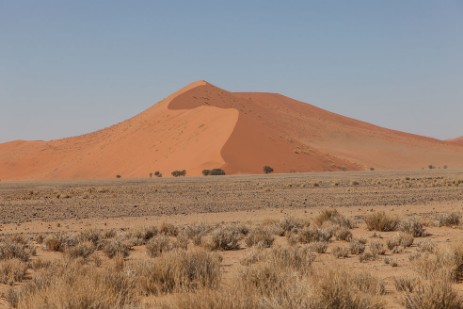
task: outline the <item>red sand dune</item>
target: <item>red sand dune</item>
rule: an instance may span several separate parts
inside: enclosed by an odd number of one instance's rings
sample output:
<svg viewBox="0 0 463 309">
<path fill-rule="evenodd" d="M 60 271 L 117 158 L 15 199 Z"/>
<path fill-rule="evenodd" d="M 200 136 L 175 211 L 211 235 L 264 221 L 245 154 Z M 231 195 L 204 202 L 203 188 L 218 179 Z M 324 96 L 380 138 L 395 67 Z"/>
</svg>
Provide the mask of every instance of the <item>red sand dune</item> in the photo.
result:
<svg viewBox="0 0 463 309">
<path fill-rule="evenodd" d="M 449 142 L 456 143 L 462 145 L 463 145 L 463 136 L 458 138 L 448 140 Z"/>
<path fill-rule="evenodd" d="M 438 166 L 463 167 L 463 147 L 452 143 L 386 129 L 329 112 L 308 104 L 275 93 L 234 93 L 223 90 L 203 81 L 197 81 L 183 88 L 135 117 L 105 129 L 81 136 L 51 141 L 17 141 L 0 144 L 0 179 L 8 180 L 21 179 L 56 179 L 113 178 L 117 175 L 124 177 L 146 177 L 157 169 L 165 175 L 176 169 L 186 169 L 188 175 L 199 175 L 204 168 L 222 168 L 228 173 L 261 173 L 264 165 L 271 165 L 276 172 L 331 171 L 339 170 L 390 169 L 422 168 L 431 164 Z"/>
</svg>

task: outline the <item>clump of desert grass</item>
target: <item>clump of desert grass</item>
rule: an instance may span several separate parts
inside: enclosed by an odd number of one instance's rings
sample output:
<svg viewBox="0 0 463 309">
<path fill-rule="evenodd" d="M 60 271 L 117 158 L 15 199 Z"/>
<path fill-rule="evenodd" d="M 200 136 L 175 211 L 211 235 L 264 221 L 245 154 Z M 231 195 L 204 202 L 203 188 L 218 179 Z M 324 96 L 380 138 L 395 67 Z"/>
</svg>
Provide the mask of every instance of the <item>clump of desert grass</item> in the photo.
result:
<svg viewBox="0 0 463 309">
<path fill-rule="evenodd" d="M 94 243 L 90 241 L 84 241 L 86 242 L 79 243 L 71 247 L 67 247 L 65 251 L 65 256 L 71 258 L 82 258 L 86 259 L 87 258 L 96 251 L 96 247 Z"/>
<path fill-rule="evenodd" d="M 329 242 L 333 236 L 335 227 L 332 226 L 328 227 L 324 227 L 322 228 L 312 225 L 306 226 L 299 230 L 294 230 L 286 235 L 289 243 L 292 244 L 299 243 L 306 244 L 314 242 Z"/>
<path fill-rule="evenodd" d="M 50 308 L 51 303 L 55 308 L 126 308 L 136 304 L 135 278 L 132 273 L 119 270 L 113 267 L 103 268 L 99 268 L 93 265 L 74 262 L 57 261 L 44 268 L 39 269 L 31 280 L 20 286 L 11 288 L 6 295 L 7 299 L 13 307 L 21 309 L 44 308 Z"/>
<path fill-rule="evenodd" d="M 128 257 L 130 253 L 131 247 L 132 246 L 122 239 L 108 239 L 110 240 L 106 240 L 102 247 L 102 250 L 105 255 L 109 258 L 113 258 L 117 256 Z"/>
<path fill-rule="evenodd" d="M 407 291 L 403 299 L 403 305 L 408 309 L 432 309 L 436 308 L 449 309 L 454 309 L 463 308 L 463 300 L 453 288 L 452 283 L 449 278 L 438 273 L 428 280 L 416 280 L 412 289 L 411 286 L 403 287 L 405 291 Z"/>
<path fill-rule="evenodd" d="M 331 251 L 332 255 L 339 259 L 340 258 L 347 258 L 349 255 L 349 251 L 350 251 L 348 246 L 342 246 L 336 245 L 331 248 Z"/>
<path fill-rule="evenodd" d="M 13 259 L 8 259 L 0 262 L 0 283 L 12 285 L 16 282 L 22 282 L 26 276 L 27 270 L 28 269 L 27 264 L 23 261 L 16 258 L 11 258 Z"/>
<path fill-rule="evenodd" d="M 146 249 L 147 254 L 151 257 L 155 257 L 160 256 L 160 255 L 173 249 L 174 248 L 173 244 L 171 240 L 168 236 L 161 234 L 160 234 L 153 237 L 147 242 L 145 247 Z"/>
<path fill-rule="evenodd" d="M 275 239 L 273 235 L 270 230 L 264 227 L 257 227 L 251 230 L 250 230 L 248 234 L 245 239 L 245 242 L 248 247 L 257 246 L 267 248 L 271 247 Z"/>
<path fill-rule="evenodd" d="M 392 238 L 388 239 L 386 243 L 389 250 L 392 250 L 396 247 L 409 247 L 413 244 L 414 240 L 414 238 L 412 234 L 405 232 L 397 232 Z"/>
<path fill-rule="evenodd" d="M 363 242 L 363 240 L 356 239 L 352 239 L 349 244 L 349 249 L 351 254 L 356 255 L 362 254 L 365 250 L 366 246 L 365 243 L 367 242 Z"/>
<path fill-rule="evenodd" d="M 210 233 L 210 237 L 207 241 L 206 246 L 211 250 L 236 250 L 240 248 L 240 241 L 244 236 L 239 228 L 232 226 L 227 227 L 221 227 L 214 230 Z"/>
<path fill-rule="evenodd" d="M 354 223 L 349 219 L 333 208 L 328 208 L 330 209 L 325 209 L 321 211 L 319 215 L 316 217 L 314 221 L 316 225 L 321 227 L 322 226 L 327 222 L 331 223 L 331 224 L 340 226 L 348 229 L 352 229 L 354 227 Z"/>
<path fill-rule="evenodd" d="M 138 279 L 138 286 L 141 292 L 145 295 L 155 295 L 174 292 L 178 292 L 193 291 L 200 288 L 216 288 L 221 280 L 221 258 L 218 254 L 197 248 L 190 250 L 174 250 L 159 257 L 134 266 L 135 272 Z"/>
<path fill-rule="evenodd" d="M 34 246 L 26 241 L 18 241 L 18 239 L 10 238 L 5 238 L 0 241 L 0 261 L 10 259 L 18 259 L 24 261 L 28 261 L 32 255 L 36 255 L 36 250 Z"/>
<path fill-rule="evenodd" d="M 401 221 L 399 225 L 399 230 L 406 233 L 410 234 L 414 237 L 423 237 L 428 235 L 425 229 L 423 224 L 418 218 L 414 217 L 412 217 L 407 220 Z"/>
<path fill-rule="evenodd" d="M 381 231 L 386 232 L 390 231 L 394 231 L 398 229 L 400 222 L 399 218 L 397 216 L 388 214 L 383 211 L 375 212 L 370 214 L 365 217 L 365 222 L 369 230 Z"/>
<path fill-rule="evenodd" d="M 462 220 L 462 218 L 461 213 L 451 212 L 453 213 L 446 213 L 437 215 L 435 219 L 436 225 L 440 227 L 445 226 L 449 226 L 449 227 L 453 226 L 457 226 L 461 224 Z"/>
</svg>

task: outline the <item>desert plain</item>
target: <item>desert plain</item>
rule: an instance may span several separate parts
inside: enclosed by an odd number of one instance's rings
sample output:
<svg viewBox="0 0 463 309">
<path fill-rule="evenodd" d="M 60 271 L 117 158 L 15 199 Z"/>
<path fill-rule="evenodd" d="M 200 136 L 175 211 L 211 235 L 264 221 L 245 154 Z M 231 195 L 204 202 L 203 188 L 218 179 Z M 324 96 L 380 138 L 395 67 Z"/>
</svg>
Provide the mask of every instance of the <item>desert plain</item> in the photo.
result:
<svg viewBox="0 0 463 309">
<path fill-rule="evenodd" d="M 0 308 L 461 308 L 463 296 L 463 217 L 463 169 L 424 168 L 419 170 L 365 171 L 217 176 L 142 178 L 132 179 L 0 182 Z"/>
</svg>

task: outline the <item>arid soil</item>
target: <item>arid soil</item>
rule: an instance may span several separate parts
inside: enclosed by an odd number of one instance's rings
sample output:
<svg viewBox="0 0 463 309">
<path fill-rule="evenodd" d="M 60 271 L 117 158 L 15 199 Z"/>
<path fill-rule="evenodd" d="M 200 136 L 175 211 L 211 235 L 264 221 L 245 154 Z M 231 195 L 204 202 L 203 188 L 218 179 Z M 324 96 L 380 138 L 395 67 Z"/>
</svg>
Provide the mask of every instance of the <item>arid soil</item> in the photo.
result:
<svg viewBox="0 0 463 309">
<path fill-rule="evenodd" d="M 356 289 L 346 284 L 346 289 L 352 289 L 355 301 L 367 301 L 379 305 L 373 308 L 404 308 L 406 298 L 425 297 L 429 274 L 423 265 L 445 253 L 453 256 L 460 251 L 463 264 L 463 252 L 456 249 L 463 242 L 462 222 L 453 220 L 460 217 L 463 210 L 463 170 L 424 170 L 412 171 L 319 173 L 248 176 L 213 176 L 192 178 L 54 182 L 0 182 L 0 243 L 10 241 L 29 244 L 37 251 L 29 259 L 29 267 L 21 281 L 9 279 L 0 284 L 0 308 L 11 308 L 12 290 L 22 290 L 44 271 L 65 263 L 97 273 L 113 268 L 131 270 L 120 274 L 136 273 L 130 296 L 126 301 L 127 308 L 194 308 L 194 306 L 225 302 L 230 288 L 248 285 L 249 275 L 264 276 L 265 265 L 272 265 L 277 277 L 289 272 L 299 277 L 283 283 L 291 298 L 303 302 L 290 284 L 323 284 L 336 285 L 336 281 L 324 282 L 333 276 L 355 276 L 348 280 L 361 281 Z M 193 253 L 200 249 L 221 256 L 219 284 L 213 286 L 182 288 L 159 292 L 163 285 L 156 281 L 154 290 L 136 280 L 148 275 L 137 272 L 138 266 L 178 258 L 182 247 Z M 276 287 L 279 283 L 274 282 L 267 286 L 271 293 L 250 289 L 245 292 L 237 288 L 234 301 L 270 301 L 280 303 L 275 308 L 289 307 Z M 402 222 L 391 231 L 372 230 L 366 222 L 370 216 L 381 212 Z M 310 261 L 298 262 L 296 269 L 289 270 L 274 261 L 281 253 L 306 257 L 306 249 L 310 251 Z M 397 237 L 410 234 L 410 228 L 403 224 L 412 220 L 419 221 L 423 234 L 412 238 L 412 244 L 389 245 Z M 214 248 L 213 235 L 223 229 L 233 232 L 237 246 L 228 248 Z M 312 250 L 322 242 L 304 239 L 303 235 L 316 226 L 319 231 L 329 231 L 329 238 L 324 240 L 326 250 L 323 254 Z M 81 236 L 96 232 L 100 239 L 88 256 L 78 257 L 82 252 L 70 254 L 73 247 L 90 243 Z M 121 260 L 107 255 L 107 247 L 120 240 L 127 244 L 127 255 Z M 266 237 L 275 238 L 269 247 L 247 242 L 254 231 L 266 230 Z M 150 256 L 148 248 L 165 236 L 165 252 L 156 257 Z M 73 301 L 64 289 L 46 298 L 50 301 Z M 458 278 L 447 280 L 458 297 L 463 297 L 463 285 Z M 417 292 L 402 291 L 397 285 L 400 278 L 417 286 Z M 37 306 L 44 300 L 39 288 L 27 293 Z M 322 213 L 334 207 L 339 215 L 336 220 L 320 218 Z M 354 252 L 350 249 L 357 240 L 365 243 L 365 253 Z M 253 308 L 257 303 L 239 305 L 221 308 Z M 437 265 L 436 269 L 453 269 L 453 260 L 444 265 Z M 308 292 L 314 300 L 321 295 L 315 287 Z M 385 251 L 369 255 L 378 243 Z M 35 308 L 24 300 L 18 308 Z M 151 240 L 146 236 L 153 227 L 156 232 Z M 44 266 L 43 261 L 51 261 L 56 266 Z M 297 268 L 306 262 L 309 270 Z M 122 309 L 121 303 L 107 302 Z M 0 251 L 0 269 L 7 260 L 2 260 Z M 60 242 L 68 244 L 62 248 L 55 245 Z M 319 305 L 327 301 L 320 298 Z"/>
<path fill-rule="evenodd" d="M 180 216 L 205 213 L 246 211 L 263 209 L 270 210 L 311 209 L 316 206 L 321 207 L 357 207 L 421 205 L 432 203 L 439 205 L 448 202 L 463 200 L 463 170 L 425 170 L 419 171 L 308 173 L 264 175 L 191 177 L 124 180 L 118 179 L 104 181 L 0 182 L 0 223 L 22 223 L 30 221 L 53 221 L 73 219 L 133 217 L 148 216 Z"/>
</svg>

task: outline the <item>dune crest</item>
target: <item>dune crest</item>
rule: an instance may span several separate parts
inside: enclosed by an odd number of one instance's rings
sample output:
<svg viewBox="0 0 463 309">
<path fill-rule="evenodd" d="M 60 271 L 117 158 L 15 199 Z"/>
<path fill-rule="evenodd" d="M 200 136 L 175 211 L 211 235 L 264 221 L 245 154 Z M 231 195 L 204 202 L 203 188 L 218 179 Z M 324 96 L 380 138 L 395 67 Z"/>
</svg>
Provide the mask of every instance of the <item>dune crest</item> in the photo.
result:
<svg viewBox="0 0 463 309">
<path fill-rule="evenodd" d="M 344 170 L 424 168 L 430 164 L 437 166 L 463 167 L 463 148 L 457 144 L 383 128 L 336 114 L 276 93 L 233 93 L 217 87 L 205 81 L 196 81 L 177 91 L 136 116 L 115 125 L 86 135 L 50 141 L 17 141 L 0 144 L 0 179 L 8 180 L 25 179 L 70 179 L 113 178 L 117 175 L 124 177 L 145 177 L 157 170 L 166 175 L 177 169 L 186 169 L 188 175 L 200 175 L 202 169 L 223 168 L 228 174 L 241 173 L 261 173 L 263 165 L 270 165 L 278 172 L 328 171 Z"/>
<path fill-rule="evenodd" d="M 450 142 L 458 144 L 463 145 L 463 136 L 460 137 L 448 140 Z"/>
</svg>

